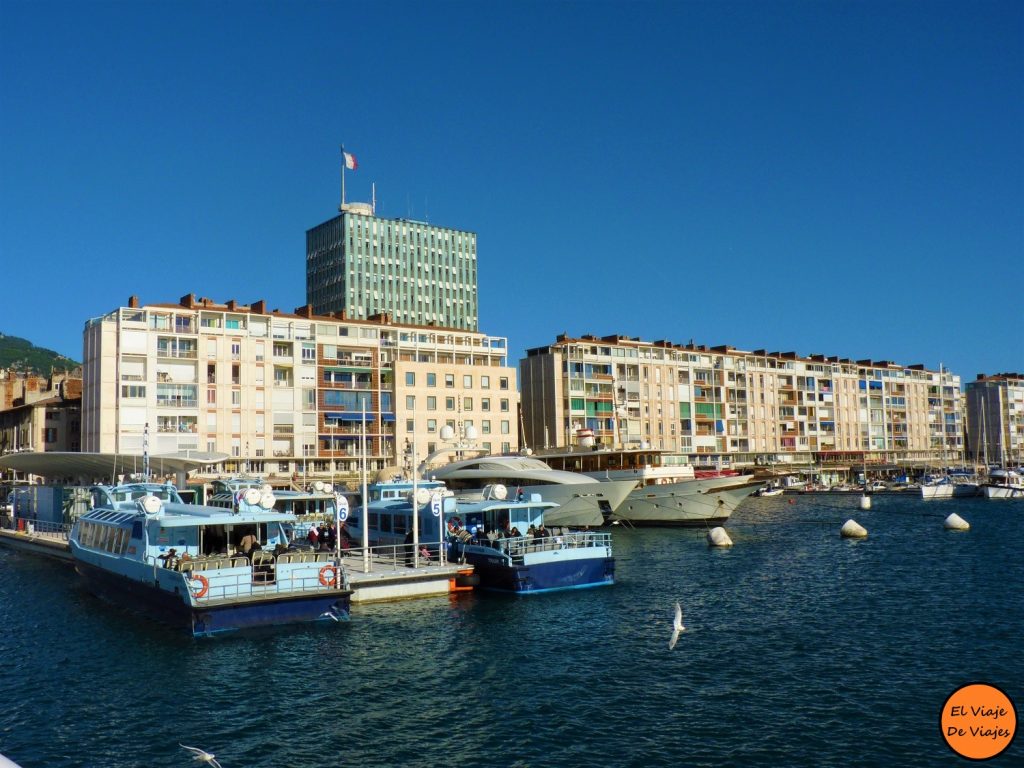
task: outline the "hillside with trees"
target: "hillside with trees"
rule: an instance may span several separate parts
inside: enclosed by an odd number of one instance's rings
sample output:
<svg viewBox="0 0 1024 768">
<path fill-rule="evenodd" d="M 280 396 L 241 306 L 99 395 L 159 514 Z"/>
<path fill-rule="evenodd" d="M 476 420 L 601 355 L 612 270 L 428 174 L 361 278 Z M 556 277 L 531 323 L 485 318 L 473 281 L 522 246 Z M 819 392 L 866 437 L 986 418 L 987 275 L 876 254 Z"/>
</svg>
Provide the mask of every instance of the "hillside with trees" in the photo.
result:
<svg viewBox="0 0 1024 768">
<path fill-rule="evenodd" d="M 20 372 L 29 371 L 46 376 L 53 370 L 71 370 L 80 367 L 80 363 L 51 350 L 35 346 L 29 341 L 18 337 L 6 335 L 0 332 L 0 369 L 8 369 L 12 368 Z"/>
</svg>

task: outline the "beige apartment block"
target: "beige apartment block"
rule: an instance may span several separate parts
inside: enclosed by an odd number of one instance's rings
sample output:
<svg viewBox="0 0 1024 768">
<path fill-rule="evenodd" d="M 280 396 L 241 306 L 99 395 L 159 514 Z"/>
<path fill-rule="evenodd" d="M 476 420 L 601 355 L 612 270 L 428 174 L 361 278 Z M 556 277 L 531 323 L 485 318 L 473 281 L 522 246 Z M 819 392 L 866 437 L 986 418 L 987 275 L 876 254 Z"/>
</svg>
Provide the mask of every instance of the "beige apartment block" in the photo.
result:
<svg viewBox="0 0 1024 768">
<path fill-rule="evenodd" d="M 597 447 L 648 447 L 686 455 L 695 465 L 822 464 L 924 465 L 945 458 L 949 462 L 963 458 L 963 419 L 959 377 L 947 371 L 930 371 L 919 365 L 902 366 L 887 361 L 853 360 L 817 355 L 803 357 L 791 352 L 745 351 L 726 346 L 711 348 L 619 336 L 570 338 L 562 335 L 552 345 L 529 350 L 520 364 L 525 444 L 538 448 L 569 448 L 593 437 Z"/>
<path fill-rule="evenodd" d="M 1012 373 L 1008 372 L 989 375 L 979 374 L 975 380 L 966 384 L 966 392 L 969 453 L 976 462 L 1009 466 L 1024 466 L 1024 373 Z"/>
<path fill-rule="evenodd" d="M 518 446 L 516 369 L 507 366 L 507 340 L 472 331 L 394 324 L 386 313 L 366 320 L 351 320 L 342 313 L 318 316 L 307 306 L 290 313 L 268 310 L 263 300 L 247 306 L 231 301 L 221 304 L 189 294 L 175 304 L 140 305 L 135 296 L 124 306 L 85 324 L 82 450 L 139 455 L 146 449 L 151 456 L 189 451 L 225 453 L 232 458 L 219 469 L 282 476 L 335 476 L 351 479 L 360 473 L 364 442 L 369 471 L 404 465 L 414 442 L 419 460 L 441 446 L 440 428 L 449 423 L 459 435 L 468 424 L 476 426 L 482 448 L 505 452 Z"/>
</svg>

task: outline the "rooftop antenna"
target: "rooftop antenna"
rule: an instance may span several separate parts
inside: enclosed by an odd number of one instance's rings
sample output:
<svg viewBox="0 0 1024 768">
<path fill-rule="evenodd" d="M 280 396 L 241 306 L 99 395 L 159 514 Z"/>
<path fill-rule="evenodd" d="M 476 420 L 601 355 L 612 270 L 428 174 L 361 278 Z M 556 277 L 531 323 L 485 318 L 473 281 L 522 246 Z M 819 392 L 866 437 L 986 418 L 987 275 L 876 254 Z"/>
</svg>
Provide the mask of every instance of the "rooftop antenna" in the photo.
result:
<svg viewBox="0 0 1024 768">
<path fill-rule="evenodd" d="M 372 207 L 371 209 L 373 214 L 375 215 L 376 209 L 376 201 L 375 182 L 371 183 L 372 195 Z"/>
</svg>

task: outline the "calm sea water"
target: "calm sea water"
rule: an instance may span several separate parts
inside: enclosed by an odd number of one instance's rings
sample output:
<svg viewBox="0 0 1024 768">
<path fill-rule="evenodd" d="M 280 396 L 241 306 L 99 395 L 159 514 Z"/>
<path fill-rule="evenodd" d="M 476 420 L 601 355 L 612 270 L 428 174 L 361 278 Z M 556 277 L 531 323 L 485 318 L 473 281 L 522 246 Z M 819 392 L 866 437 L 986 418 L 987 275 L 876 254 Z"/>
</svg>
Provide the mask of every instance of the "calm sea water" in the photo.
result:
<svg viewBox="0 0 1024 768">
<path fill-rule="evenodd" d="M 946 696 L 963 683 L 986 680 L 1006 690 L 1024 715 L 1023 604 L 1024 504 L 963 500 L 932 502 L 877 495 L 871 512 L 857 510 L 858 496 L 807 496 L 748 500 L 727 526 L 736 544 L 731 550 L 709 550 L 701 532 L 615 529 L 618 583 L 611 588 L 517 598 L 472 595 L 356 608 L 349 623 L 196 641 L 96 600 L 81 590 L 70 567 L 1 549 L 0 652 L 0 751 L 25 767 L 195 766 L 178 742 L 214 751 L 224 767 L 428 766 L 933 765 L 964 763 L 941 740 L 937 718 Z M 674 601 L 682 602 L 687 629 L 674 650 L 668 650 Z M 851 515 L 871 532 L 865 541 L 841 540 L 838 527 Z M 973 525 L 968 533 L 944 532 L 941 520 L 955 510 Z M 992 763 L 1023 764 L 1024 738 Z"/>
</svg>

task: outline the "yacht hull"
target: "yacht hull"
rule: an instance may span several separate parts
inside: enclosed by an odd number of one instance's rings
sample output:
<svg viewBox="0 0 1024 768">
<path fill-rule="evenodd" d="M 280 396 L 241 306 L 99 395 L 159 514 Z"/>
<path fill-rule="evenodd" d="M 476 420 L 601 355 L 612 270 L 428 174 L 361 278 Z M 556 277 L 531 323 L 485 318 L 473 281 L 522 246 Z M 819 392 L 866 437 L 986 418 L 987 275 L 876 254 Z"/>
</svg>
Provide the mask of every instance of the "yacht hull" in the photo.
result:
<svg viewBox="0 0 1024 768">
<path fill-rule="evenodd" d="M 1024 487 L 1019 487 L 995 485 L 986 485 L 982 487 L 986 499 L 1024 499 Z"/>
<path fill-rule="evenodd" d="M 746 477 L 725 477 L 700 479 L 642 487 L 630 493 L 623 504 L 615 511 L 613 519 L 625 521 L 637 526 L 703 527 L 724 524 L 739 505 L 764 484 L 751 481 Z"/>
</svg>

